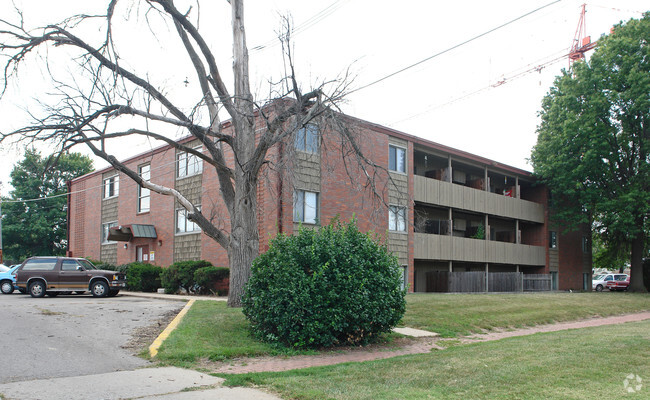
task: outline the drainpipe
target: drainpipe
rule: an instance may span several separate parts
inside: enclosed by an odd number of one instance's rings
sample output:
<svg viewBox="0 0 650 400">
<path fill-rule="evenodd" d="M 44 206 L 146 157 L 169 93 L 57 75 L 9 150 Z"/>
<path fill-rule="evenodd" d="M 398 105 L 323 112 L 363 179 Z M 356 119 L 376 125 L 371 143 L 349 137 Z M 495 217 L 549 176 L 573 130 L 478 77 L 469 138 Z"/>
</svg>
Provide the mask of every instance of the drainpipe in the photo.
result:
<svg viewBox="0 0 650 400">
<path fill-rule="evenodd" d="M 277 213 L 278 223 L 278 233 L 283 233 L 283 180 L 282 167 L 278 172 L 278 209 Z M 284 147 L 283 142 L 279 142 L 279 151 L 280 165 L 282 165 Z"/>
<path fill-rule="evenodd" d="M 66 221 L 66 237 L 67 245 L 66 243 L 67 248 L 66 255 L 69 257 L 73 256 L 70 250 L 70 226 L 71 204 L 71 180 L 66 181 L 67 193 L 66 200 L 67 198 L 67 207 L 66 212 L 67 216 Z"/>
</svg>

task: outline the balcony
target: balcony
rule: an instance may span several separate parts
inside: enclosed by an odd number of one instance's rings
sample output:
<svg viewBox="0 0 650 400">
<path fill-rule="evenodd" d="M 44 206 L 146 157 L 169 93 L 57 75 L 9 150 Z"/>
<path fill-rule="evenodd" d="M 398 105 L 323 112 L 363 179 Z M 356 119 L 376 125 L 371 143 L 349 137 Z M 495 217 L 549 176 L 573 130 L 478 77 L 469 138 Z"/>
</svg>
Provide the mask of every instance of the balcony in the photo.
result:
<svg viewBox="0 0 650 400">
<path fill-rule="evenodd" d="M 531 222 L 544 223 L 544 206 L 534 202 L 510 197 L 444 181 L 415 175 L 414 180 L 415 201 L 430 204 L 497 216 Z"/>
<path fill-rule="evenodd" d="M 483 240 L 451 236 L 420 233 L 415 233 L 414 258 L 425 260 L 449 260 L 453 261 L 489 263 L 520 265 L 545 265 L 545 247 Z"/>
</svg>

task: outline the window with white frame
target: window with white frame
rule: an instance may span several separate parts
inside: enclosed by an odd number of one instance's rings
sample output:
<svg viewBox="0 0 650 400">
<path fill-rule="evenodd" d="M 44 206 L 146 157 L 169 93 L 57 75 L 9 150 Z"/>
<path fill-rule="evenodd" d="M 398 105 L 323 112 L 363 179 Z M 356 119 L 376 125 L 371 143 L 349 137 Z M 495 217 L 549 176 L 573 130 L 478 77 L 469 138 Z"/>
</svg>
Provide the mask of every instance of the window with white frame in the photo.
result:
<svg viewBox="0 0 650 400">
<path fill-rule="evenodd" d="M 150 212 L 150 204 L 151 194 L 149 189 L 139 186 L 138 189 L 138 203 L 137 212 L 139 213 Z M 151 177 L 151 168 L 150 164 L 145 164 L 138 167 L 138 173 L 144 181 L 149 181 Z"/>
<path fill-rule="evenodd" d="M 188 218 L 188 211 L 185 209 L 176 209 L 176 234 L 199 232 L 201 230 L 199 226 Z"/>
<path fill-rule="evenodd" d="M 103 184 L 103 198 L 106 199 L 118 196 L 119 194 L 119 175 L 115 175 L 104 179 Z"/>
<path fill-rule="evenodd" d="M 406 232 L 406 207 L 398 206 L 389 206 L 389 230 L 399 232 Z"/>
<path fill-rule="evenodd" d="M 108 239 L 109 232 L 109 228 L 118 226 L 117 221 L 112 221 L 110 222 L 102 223 L 102 232 L 101 243 L 104 244 L 112 244 L 117 242 L 113 241 L 112 241 Z"/>
<path fill-rule="evenodd" d="M 318 153 L 319 147 L 319 142 L 318 127 L 313 124 L 308 124 L 301 128 L 296 132 L 295 141 L 295 148 L 298 150 L 311 153 Z"/>
<path fill-rule="evenodd" d="M 398 147 L 393 145 L 389 145 L 389 170 L 395 172 L 406 173 L 406 148 Z"/>
<path fill-rule="evenodd" d="M 318 197 L 318 193 L 301 190 L 296 190 L 294 193 L 293 216 L 293 222 L 301 222 L 311 224 L 316 224 L 318 220 L 319 216 Z"/>
<path fill-rule="evenodd" d="M 177 154 L 177 178 L 181 178 L 190 176 L 202 173 L 202 160 L 197 156 L 193 154 L 185 152 L 181 152 Z M 193 149 L 200 152 L 202 148 L 201 146 L 198 146 Z"/>
</svg>

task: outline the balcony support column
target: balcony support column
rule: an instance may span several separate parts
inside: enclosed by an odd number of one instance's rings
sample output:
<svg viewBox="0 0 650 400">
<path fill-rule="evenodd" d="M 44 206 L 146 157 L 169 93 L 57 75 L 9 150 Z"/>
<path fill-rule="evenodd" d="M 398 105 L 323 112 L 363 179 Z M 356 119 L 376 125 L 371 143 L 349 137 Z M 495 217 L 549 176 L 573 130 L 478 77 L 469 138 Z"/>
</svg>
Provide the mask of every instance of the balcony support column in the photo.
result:
<svg viewBox="0 0 650 400">
<path fill-rule="evenodd" d="M 516 225 L 515 226 L 515 235 L 516 239 L 515 243 L 517 244 L 521 244 L 521 235 L 519 234 L 520 230 L 519 219 L 515 220 Z"/>
<path fill-rule="evenodd" d="M 489 192 L 489 184 L 488 169 L 486 165 L 484 168 L 484 190 L 487 192 Z"/>
<path fill-rule="evenodd" d="M 519 178 L 517 175 L 515 178 L 515 198 L 520 199 L 519 179 Z"/>
</svg>

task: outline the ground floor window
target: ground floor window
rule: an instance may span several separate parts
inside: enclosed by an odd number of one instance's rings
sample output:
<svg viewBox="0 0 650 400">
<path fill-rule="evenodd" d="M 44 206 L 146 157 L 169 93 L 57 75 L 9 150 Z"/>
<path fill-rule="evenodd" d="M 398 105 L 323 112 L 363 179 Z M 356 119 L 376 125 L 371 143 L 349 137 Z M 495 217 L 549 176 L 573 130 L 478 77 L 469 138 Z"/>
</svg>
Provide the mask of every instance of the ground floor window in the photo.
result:
<svg viewBox="0 0 650 400">
<path fill-rule="evenodd" d="M 114 227 L 118 225 L 117 221 L 110 221 L 112 222 L 107 222 L 102 224 L 102 244 L 108 244 L 117 243 L 114 241 L 112 241 L 108 239 L 109 232 L 109 228 Z"/>
<path fill-rule="evenodd" d="M 402 265 L 401 268 L 402 268 L 401 283 L 401 289 L 404 290 L 408 287 L 408 269 L 407 265 Z"/>
</svg>

